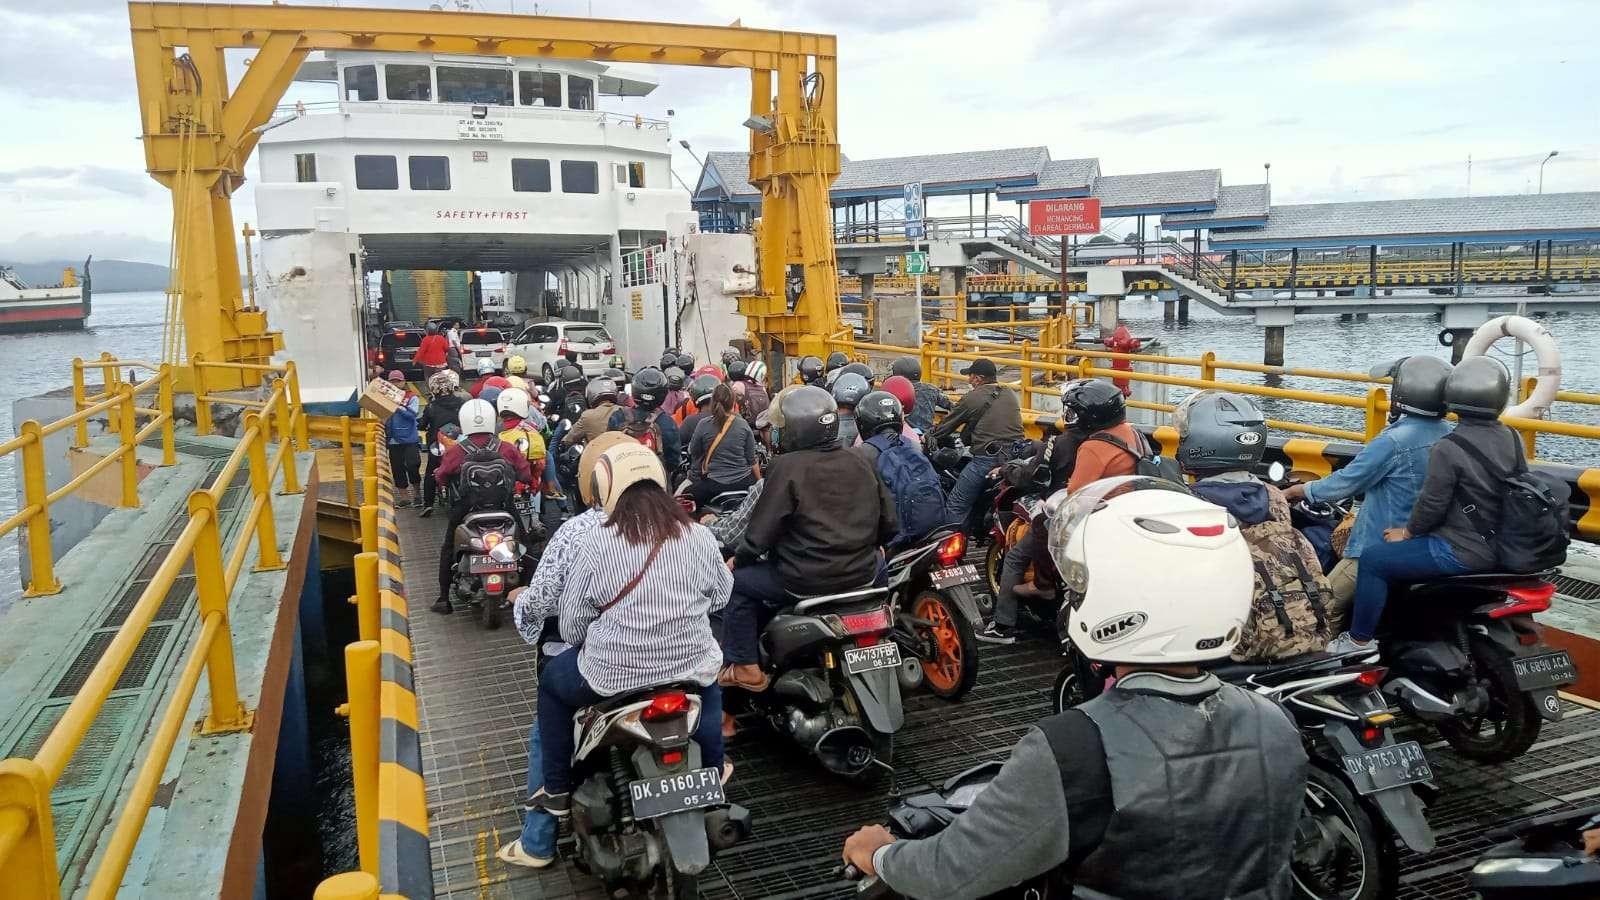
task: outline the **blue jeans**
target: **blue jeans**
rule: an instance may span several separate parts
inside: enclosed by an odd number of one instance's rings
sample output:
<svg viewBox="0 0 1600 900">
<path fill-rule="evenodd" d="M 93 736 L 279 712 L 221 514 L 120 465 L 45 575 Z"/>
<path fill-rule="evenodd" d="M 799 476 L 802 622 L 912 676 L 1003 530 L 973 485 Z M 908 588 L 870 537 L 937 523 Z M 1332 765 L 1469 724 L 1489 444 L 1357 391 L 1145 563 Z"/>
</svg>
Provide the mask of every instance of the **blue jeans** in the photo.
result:
<svg viewBox="0 0 1600 900">
<path fill-rule="evenodd" d="M 537 724 L 542 749 L 543 783 L 548 793 L 560 794 L 572 791 L 572 757 L 575 749 L 573 719 L 576 711 L 605 699 L 590 688 L 578 669 L 579 648 L 572 648 L 551 660 L 540 677 Z M 720 770 L 723 764 L 722 707 L 720 687 L 715 682 L 699 689 L 701 709 L 698 725 L 693 737 L 701 748 L 702 765 Z"/>
<path fill-rule="evenodd" d="M 1387 601 L 1391 584 L 1415 582 L 1441 576 L 1458 575 L 1473 571 L 1458 560 L 1447 542 L 1433 535 L 1424 535 L 1399 542 L 1382 542 L 1364 547 L 1358 568 L 1350 635 L 1357 640 L 1370 640 L 1374 635 Z"/>
<path fill-rule="evenodd" d="M 953 523 L 964 529 L 972 508 L 983 492 L 988 473 L 999 464 L 1000 457 L 992 455 L 986 456 L 974 456 L 967 465 L 958 475 L 947 501 L 947 512 Z"/>
<path fill-rule="evenodd" d="M 520 841 L 524 852 L 531 856 L 543 859 L 553 859 L 556 854 L 556 845 L 559 828 L 557 820 L 547 813 L 540 811 L 528 811 L 525 815 Z M 544 784 L 539 720 L 536 720 L 529 733 L 528 750 L 528 795 L 532 796 Z"/>
</svg>

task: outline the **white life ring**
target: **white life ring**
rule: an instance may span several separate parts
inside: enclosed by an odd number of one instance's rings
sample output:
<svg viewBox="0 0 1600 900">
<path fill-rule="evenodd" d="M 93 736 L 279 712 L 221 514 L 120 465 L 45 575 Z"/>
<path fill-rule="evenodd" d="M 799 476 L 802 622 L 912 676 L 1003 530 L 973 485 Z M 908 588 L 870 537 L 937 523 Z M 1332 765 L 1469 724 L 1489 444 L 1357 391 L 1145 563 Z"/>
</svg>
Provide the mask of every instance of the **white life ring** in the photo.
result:
<svg viewBox="0 0 1600 900">
<path fill-rule="evenodd" d="M 1561 356 L 1555 337 L 1539 323 L 1522 316 L 1504 315 L 1487 322 L 1476 330 L 1463 352 L 1463 358 L 1483 356 L 1493 344 L 1505 337 L 1522 340 L 1534 350 L 1538 365 L 1535 387 L 1527 400 L 1507 408 L 1503 415 L 1524 418 L 1541 418 L 1549 409 L 1559 391 L 1561 371 Z M 1512 385 L 1513 397 L 1519 389 L 1520 385 Z"/>
</svg>

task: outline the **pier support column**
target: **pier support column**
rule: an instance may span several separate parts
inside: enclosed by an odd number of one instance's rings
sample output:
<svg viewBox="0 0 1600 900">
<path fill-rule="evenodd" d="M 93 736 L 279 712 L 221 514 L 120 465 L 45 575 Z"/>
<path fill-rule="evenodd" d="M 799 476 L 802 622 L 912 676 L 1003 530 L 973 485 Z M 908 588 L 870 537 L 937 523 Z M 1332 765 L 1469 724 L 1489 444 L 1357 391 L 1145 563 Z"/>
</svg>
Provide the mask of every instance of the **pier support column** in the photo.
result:
<svg viewBox="0 0 1600 900">
<path fill-rule="evenodd" d="M 1171 324 L 1175 322 L 1177 301 L 1170 301 L 1162 303 L 1163 309 L 1163 322 L 1167 324 Z"/>
<path fill-rule="evenodd" d="M 1187 324 L 1189 321 L 1189 310 L 1190 298 L 1186 295 L 1179 295 L 1177 302 L 1177 320 L 1178 324 Z"/>
<path fill-rule="evenodd" d="M 965 265 L 957 266 L 941 267 L 939 271 L 940 283 L 940 294 L 949 297 L 966 292 L 966 281 L 967 271 Z"/>
<path fill-rule="evenodd" d="M 1473 334 L 1476 329 L 1447 329 L 1452 336 L 1451 353 L 1451 365 L 1457 364 L 1462 361 L 1465 349 Z"/>
<path fill-rule="evenodd" d="M 887 295 L 874 304 L 874 320 L 872 327 L 875 343 L 909 347 L 919 347 L 921 343 L 923 318 L 922 309 L 913 294 Z"/>
<path fill-rule="evenodd" d="M 878 341 L 877 332 L 877 317 L 873 302 L 874 296 L 874 275 L 870 273 L 862 273 L 858 275 L 860 282 L 860 300 L 862 305 L 863 329 L 874 336 L 874 342 Z"/>
<path fill-rule="evenodd" d="M 1451 345 L 1452 363 L 1460 363 L 1466 344 L 1475 330 L 1489 319 L 1489 307 L 1485 304 L 1455 302 L 1444 305 L 1440 311 L 1442 327 L 1451 334 L 1453 341 Z"/>
<path fill-rule="evenodd" d="M 1121 296 L 1100 296 L 1096 302 L 1096 318 L 1099 329 L 1099 335 L 1102 340 L 1108 339 L 1115 330 L 1119 321 Z"/>
<path fill-rule="evenodd" d="M 1263 359 L 1263 364 L 1268 365 L 1282 366 L 1284 362 L 1285 344 L 1285 326 L 1267 326 L 1265 330 L 1265 347 Z"/>
<path fill-rule="evenodd" d="M 1357 313 L 1354 320 L 1358 323 L 1366 323 L 1369 319 L 1369 313 Z"/>
<path fill-rule="evenodd" d="M 1265 341 L 1263 359 L 1264 365 L 1283 366 L 1285 361 L 1286 328 L 1295 323 L 1295 310 L 1291 307 L 1262 307 L 1255 310 L 1255 324 L 1263 328 Z"/>
</svg>

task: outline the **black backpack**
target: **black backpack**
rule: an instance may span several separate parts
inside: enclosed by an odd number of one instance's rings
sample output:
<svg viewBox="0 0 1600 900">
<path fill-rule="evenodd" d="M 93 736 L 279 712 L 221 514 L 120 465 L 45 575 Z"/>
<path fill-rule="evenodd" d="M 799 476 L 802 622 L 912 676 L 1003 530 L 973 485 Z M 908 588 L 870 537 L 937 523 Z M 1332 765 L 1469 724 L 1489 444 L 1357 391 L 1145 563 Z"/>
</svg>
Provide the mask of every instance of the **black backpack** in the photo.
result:
<svg viewBox="0 0 1600 900">
<path fill-rule="evenodd" d="M 465 451 L 465 457 L 457 477 L 457 492 L 470 510 L 505 509 L 514 494 L 516 479 L 516 470 L 501 454 L 501 441 L 496 437 L 481 448 L 464 438 L 461 444 Z"/>
<path fill-rule="evenodd" d="M 1571 490 L 1567 483 L 1547 473 L 1529 470 L 1519 441 L 1516 445 L 1517 461 L 1509 473 L 1494 463 L 1467 439 L 1453 432 L 1445 438 L 1459 447 L 1485 471 L 1491 480 L 1500 483 L 1501 506 L 1498 521 L 1491 520 L 1486 513 L 1474 505 L 1463 507 L 1463 511 L 1497 555 L 1500 567 L 1509 572 L 1530 574 L 1547 570 L 1565 563 L 1569 538 L 1566 524 Z"/>
<path fill-rule="evenodd" d="M 1103 430 L 1087 436 L 1086 440 L 1095 440 L 1111 444 L 1135 458 L 1134 475 L 1164 479 L 1181 484 L 1185 483 L 1175 460 L 1160 455 L 1154 452 L 1142 435 L 1138 435 L 1140 444 L 1139 450 L 1133 449 L 1119 438 Z"/>
</svg>

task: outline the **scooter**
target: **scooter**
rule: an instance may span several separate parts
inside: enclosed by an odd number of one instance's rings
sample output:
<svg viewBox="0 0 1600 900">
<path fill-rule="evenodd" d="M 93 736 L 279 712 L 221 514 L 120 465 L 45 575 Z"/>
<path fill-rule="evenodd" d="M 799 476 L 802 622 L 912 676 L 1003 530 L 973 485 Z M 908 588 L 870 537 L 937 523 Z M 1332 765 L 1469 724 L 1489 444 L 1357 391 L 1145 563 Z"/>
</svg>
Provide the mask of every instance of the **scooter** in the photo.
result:
<svg viewBox="0 0 1600 900">
<path fill-rule="evenodd" d="M 481 625 L 490 630 L 497 629 L 501 623 L 503 602 L 511 590 L 521 582 L 522 549 L 517 538 L 517 525 L 510 513 L 496 509 L 469 513 L 457 528 L 454 537 L 453 595 L 456 601 L 478 605 Z"/>
<path fill-rule="evenodd" d="M 576 737 L 571 822 L 576 867 L 602 881 L 608 891 L 677 898 L 699 897 L 698 876 L 709 866 L 714 852 L 729 848 L 751 834 L 749 810 L 725 800 L 720 770 L 702 766 L 701 747 L 691 739 L 701 714 L 701 701 L 691 685 L 664 685 L 607 699 L 574 715 Z"/>
<path fill-rule="evenodd" d="M 1600 858 L 1584 853 L 1583 831 L 1600 828 L 1600 804 L 1548 814 L 1524 821 L 1490 833 L 1490 838 L 1503 841 L 1479 858 L 1469 876 L 1468 883 L 1485 900 L 1514 900 L 1536 896 L 1544 900 L 1575 900 L 1600 897 Z"/>
<path fill-rule="evenodd" d="M 960 699 L 977 681 L 980 660 L 974 630 L 982 627 L 983 617 L 973 587 L 981 582 L 976 566 L 962 563 L 966 548 L 966 535 L 951 527 L 938 529 L 911 547 L 890 558 L 887 565 L 889 592 L 894 611 L 894 628 L 890 637 L 901 648 L 900 687 L 909 690 L 924 686 L 936 696 L 946 700 Z"/>
</svg>

